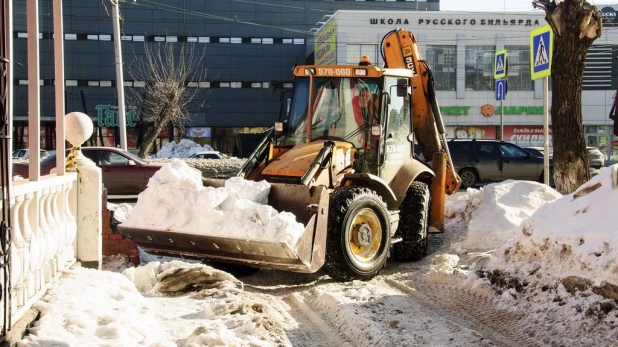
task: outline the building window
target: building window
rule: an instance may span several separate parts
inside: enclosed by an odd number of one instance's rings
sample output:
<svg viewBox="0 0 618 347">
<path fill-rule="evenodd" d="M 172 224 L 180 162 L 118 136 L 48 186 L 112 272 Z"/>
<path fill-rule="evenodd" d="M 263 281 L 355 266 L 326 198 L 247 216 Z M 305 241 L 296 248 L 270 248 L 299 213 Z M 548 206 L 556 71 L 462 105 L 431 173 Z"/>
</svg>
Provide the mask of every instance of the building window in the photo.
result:
<svg viewBox="0 0 618 347">
<path fill-rule="evenodd" d="M 508 46 L 504 48 L 507 50 L 508 58 L 508 72 L 507 76 L 508 84 L 508 89 L 512 91 L 533 91 L 533 83 L 530 72 L 530 50 L 529 46 Z"/>
<path fill-rule="evenodd" d="M 465 63 L 465 78 L 466 90 L 479 91 L 490 91 L 494 90 L 493 61 L 495 54 L 495 46 L 466 46 Z"/>
<path fill-rule="evenodd" d="M 273 44 L 274 42 L 273 38 L 262 38 L 262 44 Z"/>
<path fill-rule="evenodd" d="M 370 61 L 372 65 L 378 65 L 377 52 L 377 45 L 373 44 L 347 44 L 347 59 L 346 63 L 349 64 L 357 65 L 360 61 L 361 56 L 368 56 Z"/>
<path fill-rule="evenodd" d="M 231 43 L 235 43 L 237 44 L 242 43 L 242 39 L 239 37 L 232 37 L 230 41 Z"/>
<path fill-rule="evenodd" d="M 426 59 L 433 73 L 435 90 L 446 91 L 454 91 L 456 88 L 456 46 L 428 46 L 426 53 Z"/>
</svg>

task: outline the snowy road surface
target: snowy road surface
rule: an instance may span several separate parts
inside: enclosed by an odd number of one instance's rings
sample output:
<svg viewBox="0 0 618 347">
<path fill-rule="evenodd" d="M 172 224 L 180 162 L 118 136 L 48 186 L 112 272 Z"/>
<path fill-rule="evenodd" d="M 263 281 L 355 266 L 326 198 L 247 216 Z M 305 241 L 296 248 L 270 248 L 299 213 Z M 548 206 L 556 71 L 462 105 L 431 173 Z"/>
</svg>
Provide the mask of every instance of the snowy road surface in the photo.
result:
<svg viewBox="0 0 618 347">
<path fill-rule="evenodd" d="M 607 213 L 607 206 L 618 205 L 618 169 L 617 165 L 605 169 L 571 195 L 562 196 L 551 188 L 537 183 L 511 180 L 456 194 L 446 200 L 444 233 L 429 235 L 429 254 L 422 261 L 406 263 L 389 262 L 378 276 L 367 282 L 335 282 L 322 272 L 303 274 L 263 269 L 253 275 L 237 279 L 203 264 L 144 258 L 142 266 L 127 269 L 123 257 L 108 257 L 103 271 L 76 269 L 64 274 L 35 306 L 42 314 L 20 346 L 66 345 L 82 346 L 418 346 L 617 346 L 618 336 L 618 215 Z"/>
</svg>

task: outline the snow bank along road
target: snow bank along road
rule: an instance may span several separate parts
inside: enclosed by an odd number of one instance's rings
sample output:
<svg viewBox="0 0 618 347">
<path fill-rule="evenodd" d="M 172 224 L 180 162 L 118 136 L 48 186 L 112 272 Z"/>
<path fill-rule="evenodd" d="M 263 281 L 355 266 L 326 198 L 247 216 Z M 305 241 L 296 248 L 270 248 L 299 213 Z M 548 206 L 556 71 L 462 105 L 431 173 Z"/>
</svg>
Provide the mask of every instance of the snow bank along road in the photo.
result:
<svg viewBox="0 0 618 347">
<path fill-rule="evenodd" d="M 534 182 L 510 181 L 489 185 L 479 190 L 470 190 L 447 203 L 445 233 L 430 235 L 430 255 L 421 262 L 405 263 L 390 262 L 380 275 L 368 282 L 336 283 L 323 273 L 301 274 L 264 269 L 251 276 L 241 278 L 243 298 L 260 302 L 265 341 L 295 346 L 616 346 L 618 339 L 618 240 L 615 229 L 618 217 L 604 212 L 604 206 L 618 205 L 618 166 L 606 168 L 572 195 L 562 196 L 550 188 Z"/>
</svg>

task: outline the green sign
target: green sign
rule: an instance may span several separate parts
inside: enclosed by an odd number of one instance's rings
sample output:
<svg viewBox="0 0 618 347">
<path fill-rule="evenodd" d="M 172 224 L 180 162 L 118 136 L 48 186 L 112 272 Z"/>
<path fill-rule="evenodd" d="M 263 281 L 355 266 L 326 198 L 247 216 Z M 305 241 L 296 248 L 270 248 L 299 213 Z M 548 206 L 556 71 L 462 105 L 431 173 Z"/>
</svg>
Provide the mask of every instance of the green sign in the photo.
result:
<svg viewBox="0 0 618 347">
<path fill-rule="evenodd" d="M 468 115 L 468 112 L 471 107 L 472 106 L 441 106 L 440 109 L 442 115 L 455 116 L 461 116 Z"/>
<path fill-rule="evenodd" d="M 119 125 L 118 116 L 118 107 L 109 104 L 105 105 L 98 105 L 94 108 L 97 110 L 97 123 L 99 127 L 116 127 Z M 125 113 L 126 122 L 126 126 L 131 127 L 136 127 L 136 106 L 127 106 Z"/>
<path fill-rule="evenodd" d="M 543 115 L 544 107 L 542 106 L 503 106 L 504 115 L 521 115 L 525 114 L 530 115 Z M 495 108 L 495 115 L 501 115 L 501 111 L 499 106 Z"/>
<path fill-rule="evenodd" d="M 500 106 L 493 106 L 488 104 L 480 107 L 464 106 L 440 106 L 440 111 L 443 116 L 469 116 L 471 108 L 479 108 L 479 114 L 483 114 L 484 116 L 499 115 L 501 114 L 501 110 Z M 503 106 L 504 115 L 543 115 L 544 110 L 543 106 Z"/>
</svg>

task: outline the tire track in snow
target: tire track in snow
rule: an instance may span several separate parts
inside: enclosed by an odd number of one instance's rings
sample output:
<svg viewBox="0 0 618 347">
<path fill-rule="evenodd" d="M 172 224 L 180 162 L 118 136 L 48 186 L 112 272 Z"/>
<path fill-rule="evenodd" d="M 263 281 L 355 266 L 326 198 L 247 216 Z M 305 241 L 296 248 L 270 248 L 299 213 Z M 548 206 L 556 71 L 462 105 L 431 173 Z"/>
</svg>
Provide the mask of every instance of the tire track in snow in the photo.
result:
<svg viewBox="0 0 618 347">
<path fill-rule="evenodd" d="M 336 330 L 332 328 L 296 294 L 292 293 L 282 298 L 282 300 L 287 306 L 287 313 L 296 323 L 294 327 L 286 329 L 287 336 L 293 346 L 322 347 L 338 346 L 343 347 L 352 347 L 354 345 L 344 339 Z"/>
<path fill-rule="evenodd" d="M 314 311 L 326 319 L 328 323 L 355 346 L 379 347 L 413 346 L 471 346 L 475 347 L 496 346 L 493 342 L 473 330 L 437 314 L 432 307 L 419 302 L 383 283 L 352 281 L 354 282 L 330 284 L 302 293 L 305 302 Z"/>
<path fill-rule="evenodd" d="M 531 328 L 524 313 L 500 308 L 495 294 L 486 290 L 466 286 L 460 279 L 448 277 L 442 282 L 433 282 L 418 280 L 413 288 L 401 282 L 390 279 L 385 279 L 386 284 L 433 308 L 435 311 L 442 312 L 444 316 L 480 333 L 502 346 L 541 346 L 546 345 L 540 341 L 547 332 L 536 332 L 537 337 L 531 337 Z"/>
</svg>

